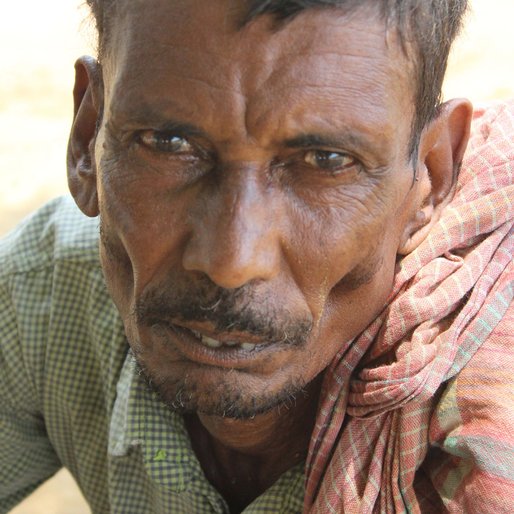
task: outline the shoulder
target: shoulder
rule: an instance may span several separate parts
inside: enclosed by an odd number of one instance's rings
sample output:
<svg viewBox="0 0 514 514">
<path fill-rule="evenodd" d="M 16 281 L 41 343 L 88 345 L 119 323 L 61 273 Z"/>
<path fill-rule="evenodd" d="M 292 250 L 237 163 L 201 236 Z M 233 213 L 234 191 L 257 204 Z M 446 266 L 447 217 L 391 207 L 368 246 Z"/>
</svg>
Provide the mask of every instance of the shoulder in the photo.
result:
<svg viewBox="0 0 514 514">
<path fill-rule="evenodd" d="M 62 197 L 48 203 L 24 221 L 0 242 L 0 261 L 2 265 L 0 272 L 0 279 L 16 273 L 21 273 L 39 270 L 54 265 L 56 261 L 74 261 L 93 265 L 98 263 L 98 220 L 88 218 L 81 213 L 70 197 Z"/>
<path fill-rule="evenodd" d="M 93 385 L 116 381 L 111 372 L 117 370 L 126 350 L 121 321 L 107 291 L 100 266 L 98 245 L 99 233 L 98 220 L 88 218 L 81 213 L 70 198 L 64 197 L 50 202 L 24 221 L 0 242 L 0 351 L 4 356 L 4 363 L 11 371 L 13 388 L 22 390 L 16 378 L 16 369 L 22 370 L 34 401 L 40 408 L 44 404 L 47 409 L 58 401 L 63 405 L 65 396 L 71 404 L 80 398 L 85 400 L 93 394 Z"/>
<path fill-rule="evenodd" d="M 434 413 L 429 434 L 432 445 L 440 451 L 433 461 L 432 479 L 450 512 L 512 512 L 514 501 L 514 378 L 512 371 L 514 367 L 514 308 L 512 304 L 490 335 L 461 372 L 448 384 Z"/>
</svg>

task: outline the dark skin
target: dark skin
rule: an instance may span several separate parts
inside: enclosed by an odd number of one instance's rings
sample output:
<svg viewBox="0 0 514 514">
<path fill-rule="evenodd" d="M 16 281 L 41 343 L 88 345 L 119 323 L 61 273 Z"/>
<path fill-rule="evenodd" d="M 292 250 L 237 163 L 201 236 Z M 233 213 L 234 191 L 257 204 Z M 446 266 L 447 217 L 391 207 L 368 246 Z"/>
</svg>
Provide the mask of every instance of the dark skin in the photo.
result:
<svg viewBox="0 0 514 514">
<path fill-rule="evenodd" d="M 124 322 L 128 340 L 136 358 L 167 404 L 190 411 L 186 418 L 195 451 L 208 478 L 227 500 L 232 512 L 239 512 L 288 469 L 305 458 L 315 417 L 322 375 L 334 356 L 375 318 L 387 301 L 398 259 L 417 248 L 451 197 L 455 172 L 464 154 L 472 109 L 467 101 L 449 101 L 421 135 L 418 155 L 412 160 L 407 151 L 414 112 L 411 67 L 394 36 L 371 8 L 362 8 L 348 19 L 336 10 L 306 11 L 276 32 L 269 17 L 261 17 L 242 29 L 237 29 L 239 2 L 190 0 L 177 5 L 166 0 L 125 3 L 111 29 L 110 45 L 101 66 L 90 57 L 77 61 L 75 94 L 76 114 L 70 141 L 68 164 L 70 188 L 80 208 L 89 216 L 101 215 L 101 260 L 107 284 Z"/>
<path fill-rule="evenodd" d="M 195 452 L 200 458 L 205 475 L 227 501 L 231 512 L 240 512 L 256 498 L 266 491 L 282 474 L 293 466 L 305 460 L 315 417 L 316 403 L 302 397 L 293 405 L 298 414 L 294 418 L 284 415 L 277 415 L 276 409 L 262 415 L 256 420 L 241 421 L 193 414 L 186 416 L 186 423 Z M 290 405 L 281 409 L 285 410 L 294 407 Z M 297 423 L 295 419 L 301 419 L 303 424 Z M 223 443 L 219 444 L 222 436 Z"/>
</svg>

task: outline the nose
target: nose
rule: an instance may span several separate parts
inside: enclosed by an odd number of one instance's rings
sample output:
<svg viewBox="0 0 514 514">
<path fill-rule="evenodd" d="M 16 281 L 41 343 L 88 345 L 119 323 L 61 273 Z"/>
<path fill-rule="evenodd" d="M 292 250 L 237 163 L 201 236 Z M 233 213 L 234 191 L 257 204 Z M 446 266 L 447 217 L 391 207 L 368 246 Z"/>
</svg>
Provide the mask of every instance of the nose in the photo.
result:
<svg viewBox="0 0 514 514">
<path fill-rule="evenodd" d="M 239 168 L 226 170 L 215 191 L 210 190 L 202 208 L 196 209 L 197 213 L 192 215 L 193 230 L 184 250 L 182 259 L 184 268 L 190 271 L 202 272 L 220 287 L 231 289 L 237 288 L 254 281 L 269 280 L 278 274 L 280 266 L 280 241 L 278 227 L 274 222 L 274 216 L 270 204 L 272 194 L 260 184 L 254 171 Z"/>
</svg>

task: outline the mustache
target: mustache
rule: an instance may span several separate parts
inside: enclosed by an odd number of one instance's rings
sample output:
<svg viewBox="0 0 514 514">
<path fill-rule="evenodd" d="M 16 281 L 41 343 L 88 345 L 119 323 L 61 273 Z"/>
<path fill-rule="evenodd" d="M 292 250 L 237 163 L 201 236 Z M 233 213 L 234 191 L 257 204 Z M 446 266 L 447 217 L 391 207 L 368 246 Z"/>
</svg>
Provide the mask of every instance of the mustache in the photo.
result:
<svg viewBox="0 0 514 514">
<path fill-rule="evenodd" d="M 136 303 L 133 314 L 139 324 L 149 326 L 164 322 L 172 324 L 172 320 L 186 322 L 190 321 L 210 323 L 217 332 L 243 332 L 264 340 L 287 343 L 293 345 L 302 345 L 307 339 L 313 327 L 313 323 L 311 314 L 301 317 L 293 317 L 283 303 L 265 299 L 257 295 L 254 287 L 248 284 L 236 289 L 223 289 L 206 279 L 194 284 L 189 284 L 185 287 L 177 287 L 177 284 L 161 284 L 145 292 Z"/>
</svg>

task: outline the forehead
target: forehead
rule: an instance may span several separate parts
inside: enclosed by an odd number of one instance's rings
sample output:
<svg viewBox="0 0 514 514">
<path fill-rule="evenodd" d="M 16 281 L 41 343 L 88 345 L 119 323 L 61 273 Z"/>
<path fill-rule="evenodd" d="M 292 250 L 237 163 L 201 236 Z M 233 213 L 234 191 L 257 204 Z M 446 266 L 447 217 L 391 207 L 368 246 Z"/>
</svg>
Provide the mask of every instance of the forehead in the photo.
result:
<svg viewBox="0 0 514 514">
<path fill-rule="evenodd" d="M 279 25 L 269 16 L 261 16 L 243 26 L 239 24 L 245 15 L 239 0 L 124 0 L 118 9 L 105 65 L 106 99 L 115 114 L 136 121 L 139 116 L 172 117 L 209 127 L 225 139 L 240 137 L 244 131 L 249 137 L 266 140 L 272 118 L 276 129 L 279 125 L 285 136 L 293 136 L 301 128 L 316 124 L 317 130 L 334 129 L 334 124 L 350 125 L 363 131 L 397 131 L 400 117 L 410 125 L 413 94 L 409 67 L 393 33 L 387 33 L 385 23 L 368 3 L 349 14 L 335 9 L 308 9 L 283 25 Z"/>
</svg>

